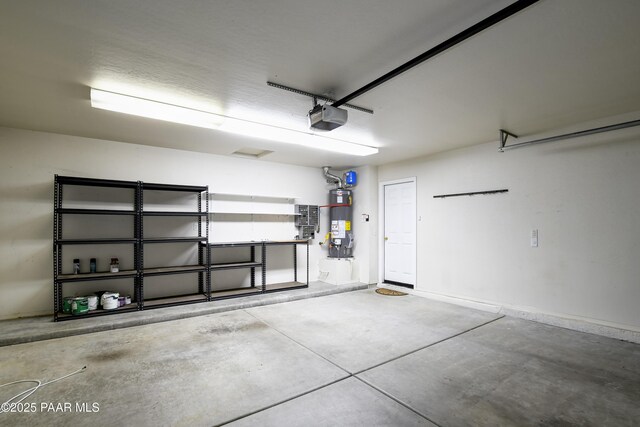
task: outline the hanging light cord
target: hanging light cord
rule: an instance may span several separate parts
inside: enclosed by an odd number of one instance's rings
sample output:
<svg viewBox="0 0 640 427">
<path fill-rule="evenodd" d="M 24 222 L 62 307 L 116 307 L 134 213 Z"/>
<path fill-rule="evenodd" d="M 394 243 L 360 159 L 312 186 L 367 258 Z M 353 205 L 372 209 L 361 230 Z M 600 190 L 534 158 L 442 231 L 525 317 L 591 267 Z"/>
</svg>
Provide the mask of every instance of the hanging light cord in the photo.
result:
<svg viewBox="0 0 640 427">
<path fill-rule="evenodd" d="M 87 366 L 85 366 L 77 370 L 64 376 L 58 378 L 47 382 L 43 382 L 39 380 L 23 380 L 15 381 L 0 385 L 0 388 L 16 384 L 25 383 L 37 383 L 37 385 L 26 390 L 12 397 L 5 402 L 0 406 L 0 413 L 6 412 L 8 409 L 6 407 L 12 403 L 16 404 L 21 402 L 33 394 L 39 389 L 47 385 L 67 378 L 71 376 L 85 371 Z M 20 400 L 13 401 L 18 398 Z"/>
</svg>

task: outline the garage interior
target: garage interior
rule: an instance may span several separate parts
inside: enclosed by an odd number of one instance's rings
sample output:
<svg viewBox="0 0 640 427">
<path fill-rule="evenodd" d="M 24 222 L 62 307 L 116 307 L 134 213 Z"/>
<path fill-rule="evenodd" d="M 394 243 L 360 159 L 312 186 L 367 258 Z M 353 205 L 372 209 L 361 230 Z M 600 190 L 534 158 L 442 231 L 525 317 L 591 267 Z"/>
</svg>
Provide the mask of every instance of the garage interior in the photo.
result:
<svg viewBox="0 0 640 427">
<path fill-rule="evenodd" d="M 0 194 L 0 425 L 435 425 L 439 426 L 488 425 L 637 425 L 640 415 L 640 227 L 640 3 L 633 0 L 479 0 L 327 1 L 216 2 L 29 0 L 0 3 Z"/>
</svg>

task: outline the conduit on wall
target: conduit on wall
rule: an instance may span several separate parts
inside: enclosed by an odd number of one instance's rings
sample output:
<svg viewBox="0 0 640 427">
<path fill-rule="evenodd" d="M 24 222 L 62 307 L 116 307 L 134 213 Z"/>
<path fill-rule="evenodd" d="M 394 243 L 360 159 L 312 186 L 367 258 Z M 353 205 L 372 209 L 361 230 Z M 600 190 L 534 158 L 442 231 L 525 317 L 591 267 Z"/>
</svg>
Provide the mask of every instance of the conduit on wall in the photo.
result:
<svg viewBox="0 0 640 427">
<path fill-rule="evenodd" d="M 499 151 L 503 152 L 508 149 L 517 148 L 530 145 L 545 143 L 595 134 L 605 132 L 617 130 L 636 126 L 640 126 L 640 120 L 636 120 L 627 122 L 590 129 L 540 139 L 508 145 L 506 144 L 509 137 L 518 138 L 518 136 L 500 128 L 500 144 Z"/>
</svg>

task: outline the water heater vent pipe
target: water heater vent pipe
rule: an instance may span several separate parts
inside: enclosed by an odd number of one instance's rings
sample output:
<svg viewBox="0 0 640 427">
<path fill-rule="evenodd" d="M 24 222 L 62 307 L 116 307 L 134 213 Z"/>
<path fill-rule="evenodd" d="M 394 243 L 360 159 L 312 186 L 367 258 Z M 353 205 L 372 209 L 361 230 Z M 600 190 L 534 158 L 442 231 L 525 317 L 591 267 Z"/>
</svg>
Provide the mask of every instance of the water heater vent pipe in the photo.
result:
<svg viewBox="0 0 640 427">
<path fill-rule="evenodd" d="M 326 179 L 327 183 L 332 183 L 337 185 L 337 189 L 345 188 L 344 187 L 343 182 L 342 178 L 341 178 L 336 175 L 334 175 L 329 172 L 330 166 L 325 166 L 321 169 L 323 169 L 324 175 Z"/>
</svg>

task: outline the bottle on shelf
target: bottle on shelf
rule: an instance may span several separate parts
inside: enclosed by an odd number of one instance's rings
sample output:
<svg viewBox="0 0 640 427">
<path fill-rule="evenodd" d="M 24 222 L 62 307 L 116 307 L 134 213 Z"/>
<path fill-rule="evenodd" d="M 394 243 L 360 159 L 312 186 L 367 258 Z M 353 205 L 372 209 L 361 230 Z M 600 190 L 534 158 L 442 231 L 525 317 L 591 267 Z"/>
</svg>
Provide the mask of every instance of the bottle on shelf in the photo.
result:
<svg viewBox="0 0 640 427">
<path fill-rule="evenodd" d="M 115 273 L 119 272 L 119 261 L 117 257 L 113 257 L 112 259 L 111 257 L 110 270 L 111 273 Z"/>
<path fill-rule="evenodd" d="M 97 261 L 96 263 L 96 258 L 91 258 L 90 261 L 90 273 L 96 273 L 96 267 Z"/>
</svg>

